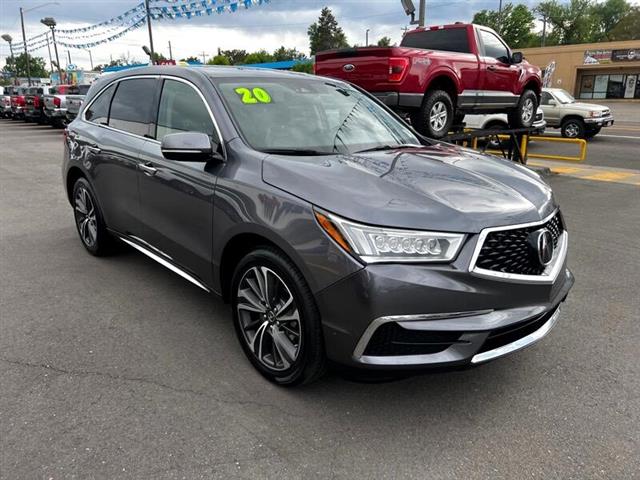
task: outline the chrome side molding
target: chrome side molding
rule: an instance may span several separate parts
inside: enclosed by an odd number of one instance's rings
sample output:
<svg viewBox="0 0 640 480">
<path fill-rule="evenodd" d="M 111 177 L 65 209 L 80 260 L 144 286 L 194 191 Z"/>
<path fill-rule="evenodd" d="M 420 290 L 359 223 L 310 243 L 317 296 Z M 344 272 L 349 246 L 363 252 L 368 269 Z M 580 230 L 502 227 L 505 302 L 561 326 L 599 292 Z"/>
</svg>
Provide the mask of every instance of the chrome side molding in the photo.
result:
<svg viewBox="0 0 640 480">
<path fill-rule="evenodd" d="M 143 246 L 119 235 L 119 239 L 157 262 L 207 292 L 212 292 L 209 288 L 199 280 L 190 274 L 163 258 L 157 253 L 155 253 Z"/>
</svg>

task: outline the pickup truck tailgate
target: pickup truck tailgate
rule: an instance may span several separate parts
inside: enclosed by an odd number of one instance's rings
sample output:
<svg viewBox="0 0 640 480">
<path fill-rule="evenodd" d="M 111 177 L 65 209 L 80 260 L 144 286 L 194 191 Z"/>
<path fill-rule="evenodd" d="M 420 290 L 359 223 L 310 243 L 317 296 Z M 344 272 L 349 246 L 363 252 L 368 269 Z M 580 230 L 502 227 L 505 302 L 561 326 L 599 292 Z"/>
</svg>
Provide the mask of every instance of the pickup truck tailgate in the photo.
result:
<svg viewBox="0 0 640 480">
<path fill-rule="evenodd" d="M 72 114 L 76 114 L 78 113 L 83 102 L 85 97 L 84 95 L 66 95 L 66 103 L 67 111 Z"/>
<path fill-rule="evenodd" d="M 316 74 L 324 76 L 342 79 L 359 85 L 366 89 L 375 90 L 376 84 L 383 84 L 389 81 L 390 69 L 390 58 L 396 56 L 402 56 L 402 49 L 395 47 L 365 47 L 359 48 L 345 49 L 321 52 L 316 55 Z"/>
<path fill-rule="evenodd" d="M 59 106 L 56 106 L 54 102 L 55 95 L 45 95 L 44 98 L 44 104 L 46 109 L 52 110 L 56 108 L 62 107 L 66 106 L 64 104 L 64 97 L 58 97 L 62 100 L 61 101 Z"/>
</svg>

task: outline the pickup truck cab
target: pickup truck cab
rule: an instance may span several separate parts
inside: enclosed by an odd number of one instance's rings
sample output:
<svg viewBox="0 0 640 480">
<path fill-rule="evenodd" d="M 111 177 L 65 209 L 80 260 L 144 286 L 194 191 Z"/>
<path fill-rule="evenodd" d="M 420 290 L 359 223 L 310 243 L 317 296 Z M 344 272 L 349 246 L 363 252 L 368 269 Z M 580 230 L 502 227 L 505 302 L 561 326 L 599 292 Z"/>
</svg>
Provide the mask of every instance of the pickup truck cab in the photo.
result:
<svg viewBox="0 0 640 480">
<path fill-rule="evenodd" d="M 72 85 L 58 85 L 52 88 L 49 94 L 44 95 L 44 108 L 45 114 L 52 126 L 60 128 L 64 127 L 67 123 L 66 118 L 66 111 L 67 107 L 66 102 L 66 96 Z"/>
<path fill-rule="evenodd" d="M 456 24 L 415 29 L 405 35 L 399 47 L 371 47 L 330 50 L 316 54 L 316 74 L 349 81 L 368 91 L 393 109 L 410 114 L 412 125 L 421 133 L 433 138 L 444 137 L 453 124 L 461 122 L 465 114 L 508 113 L 509 123 L 513 128 L 530 127 L 534 121 L 541 91 L 541 78 L 540 69 L 525 62 L 521 53 L 513 52 L 495 31 L 487 27 L 470 24 Z"/>
</svg>

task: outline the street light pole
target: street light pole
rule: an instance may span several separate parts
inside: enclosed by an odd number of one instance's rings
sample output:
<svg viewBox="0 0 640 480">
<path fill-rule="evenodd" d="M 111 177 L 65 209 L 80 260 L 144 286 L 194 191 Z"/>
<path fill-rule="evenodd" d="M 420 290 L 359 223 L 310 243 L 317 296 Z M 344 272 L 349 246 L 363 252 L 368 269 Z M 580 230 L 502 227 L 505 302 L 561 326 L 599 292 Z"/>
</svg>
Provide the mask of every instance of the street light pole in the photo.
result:
<svg viewBox="0 0 640 480">
<path fill-rule="evenodd" d="M 8 34 L 4 34 L 0 37 L 9 43 L 10 53 L 10 57 L 13 64 L 14 64 L 14 68 L 16 67 L 15 63 L 15 59 L 13 54 L 12 43 L 13 38 Z"/>
<path fill-rule="evenodd" d="M 23 42 L 24 48 L 24 53 L 26 60 L 27 69 L 28 85 L 31 86 L 31 81 L 30 64 L 29 55 L 27 49 L 26 37 L 24 23 L 24 14 L 23 9 L 21 6 L 19 9 L 20 13 Z"/>
<path fill-rule="evenodd" d="M 152 64 L 155 64 L 155 53 L 154 49 L 152 32 L 151 19 L 149 5 L 149 0 L 145 0 L 146 16 L 148 28 L 149 36 L 150 49 L 151 55 L 150 54 Z"/>
<path fill-rule="evenodd" d="M 369 47 L 369 33 L 370 29 L 366 29 L 366 42 L 365 46 Z"/>
<path fill-rule="evenodd" d="M 71 65 L 72 63 L 71 57 L 70 54 L 70 50 L 67 50 L 68 58 L 68 65 Z"/>
<path fill-rule="evenodd" d="M 420 0 L 419 13 L 419 19 L 418 23 L 420 27 L 424 27 L 425 23 L 426 11 L 426 0 Z"/>
<path fill-rule="evenodd" d="M 92 58 L 92 54 L 90 49 L 87 49 L 87 51 L 89 54 L 91 70 L 93 71 L 94 67 Z"/>
<path fill-rule="evenodd" d="M 50 63 L 50 72 L 52 76 L 53 74 L 53 65 L 51 53 L 49 38 L 49 32 L 46 32 L 46 36 L 48 52 Z"/>
<path fill-rule="evenodd" d="M 52 39 L 54 47 L 55 54 L 56 60 L 56 65 L 59 75 L 59 79 L 60 85 L 62 82 L 62 72 L 60 66 L 59 56 L 58 52 L 57 45 L 55 38 L 55 30 L 56 22 L 54 18 L 50 17 L 46 17 L 41 20 L 41 23 L 45 25 L 51 29 Z"/>
<path fill-rule="evenodd" d="M 501 33 L 502 23 L 502 0 L 499 1 L 498 21 L 498 31 L 499 35 Z"/>
</svg>

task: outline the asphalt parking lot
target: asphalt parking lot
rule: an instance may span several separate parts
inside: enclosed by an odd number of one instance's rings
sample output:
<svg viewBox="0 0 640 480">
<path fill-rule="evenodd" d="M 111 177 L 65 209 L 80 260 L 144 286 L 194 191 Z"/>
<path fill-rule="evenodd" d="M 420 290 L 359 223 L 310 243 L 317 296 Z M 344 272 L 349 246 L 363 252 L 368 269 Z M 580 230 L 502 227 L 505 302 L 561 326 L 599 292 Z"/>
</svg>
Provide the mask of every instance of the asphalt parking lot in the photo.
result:
<svg viewBox="0 0 640 480">
<path fill-rule="evenodd" d="M 236 339 L 228 306 L 143 256 L 125 249 L 115 257 L 99 259 L 87 255 L 79 241 L 61 180 L 62 132 L 50 128 L 0 119 L 0 265 L 1 269 L 0 352 L 0 479 L 177 478 L 241 478 L 618 479 L 640 478 L 640 321 L 640 186 L 628 183 L 586 180 L 563 174 L 550 177 L 570 231 L 569 263 L 577 282 L 564 306 L 560 322 L 545 340 L 524 351 L 472 370 L 420 375 L 381 383 L 357 381 L 333 371 L 316 384 L 296 389 L 281 389 L 261 378 L 245 358 Z M 639 139 L 600 138 L 590 145 L 589 164 L 640 170 Z"/>
</svg>

